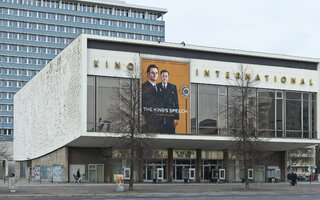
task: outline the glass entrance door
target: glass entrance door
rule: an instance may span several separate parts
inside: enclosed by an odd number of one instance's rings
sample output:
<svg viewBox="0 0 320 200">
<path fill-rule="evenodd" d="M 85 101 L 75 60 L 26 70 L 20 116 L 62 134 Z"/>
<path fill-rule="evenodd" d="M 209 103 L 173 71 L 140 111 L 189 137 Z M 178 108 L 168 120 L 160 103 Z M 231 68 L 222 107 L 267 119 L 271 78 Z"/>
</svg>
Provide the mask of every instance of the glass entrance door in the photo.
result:
<svg viewBox="0 0 320 200">
<path fill-rule="evenodd" d="M 201 171 L 201 176 L 202 182 L 206 182 L 213 181 L 216 179 L 218 179 L 219 178 L 215 176 L 215 172 L 217 172 L 220 167 L 219 168 L 220 164 L 218 161 L 219 160 L 202 160 Z"/>
<path fill-rule="evenodd" d="M 202 179 L 204 180 L 208 180 L 209 181 L 211 177 L 210 175 L 211 169 L 211 167 L 209 166 L 203 166 L 203 175 Z"/>
<path fill-rule="evenodd" d="M 176 166 L 176 170 L 175 177 L 176 180 L 183 180 L 183 175 L 184 169 L 183 171 L 183 166 Z"/>
<path fill-rule="evenodd" d="M 175 160 L 174 159 L 173 174 L 174 181 L 181 182 L 185 180 L 185 179 L 189 179 L 189 169 L 191 168 L 195 168 L 195 160 L 177 160 L 179 159 Z"/>
<path fill-rule="evenodd" d="M 144 167 L 144 181 L 146 182 L 150 182 L 156 179 L 157 179 L 157 173 L 158 169 L 163 169 L 163 179 L 166 179 L 166 160 L 162 159 L 158 160 L 149 160 L 145 162 Z"/>
</svg>

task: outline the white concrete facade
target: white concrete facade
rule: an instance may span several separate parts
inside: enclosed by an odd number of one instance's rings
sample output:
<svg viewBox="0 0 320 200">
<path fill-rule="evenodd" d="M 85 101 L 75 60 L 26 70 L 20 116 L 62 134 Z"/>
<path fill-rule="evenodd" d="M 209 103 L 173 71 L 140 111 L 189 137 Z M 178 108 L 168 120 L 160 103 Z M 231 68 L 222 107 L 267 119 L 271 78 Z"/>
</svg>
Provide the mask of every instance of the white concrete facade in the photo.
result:
<svg viewBox="0 0 320 200">
<path fill-rule="evenodd" d="M 184 46 L 180 44 L 149 42 L 140 42 L 124 39 L 118 39 L 99 36 L 81 35 L 76 39 L 24 87 L 14 97 L 15 104 L 14 113 L 15 118 L 14 155 L 14 160 L 30 160 L 47 154 L 64 146 L 97 147 L 103 147 L 104 143 L 99 142 L 99 138 L 110 137 L 117 137 L 110 133 L 88 132 L 86 127 L 87 119 L 87 75 L 118 77 L 127 77 L 126 65 L 131 62 L 138 67 L 142 58 L 182 62 L 190 62 L 190 77 L 191 83 L 199 83 L 221 85 L 234 85 L 233 75 L 237 70 L 240 63 L 216 61 L 201 59 L 174 57 L 133 52 L 87 48 L 87 40 L 108 41 L 116 43 L 136 44 L 155 47 L 204 51 L 238 55 L 254 56 L 259 57 L 318 63 L 317 71 L 313 70 L 272 66 L 244 64 L 252 76 L 259 75 L 260 79 L 254 87 L 261 88 L 313 92 L 317 93 L 317 105 L 320 105 L 319 97 L 320 91 L 319 83 L 320 79 L 319 59 L 305 58 L 250 52 L 191 46 Z M 180 147 L 191 143 L 193 139 L 200 145 L 202 140 L 227 142 L 230 137 L 163 135 L 158 135 L 155 139 L 165 142 L 171 140 L 177 142 L 181 141 Z M 295 144 L 299 147 L 320 143 L 318 139 L 269 138 L 264 140 L 272 144 Z M 120 63 L 120 69 L 114 67 L 115 62 Z M 320 127 L 320 120 L 316 120 L 316 127 Z M 317 113 L 320 113 L 320 106 L 317 106 Z M 286 77 L 285 81 L 281 81 L 281 77 Z M 228 71 L 230 78 L 225 78 Z M 291 78 L 295 79 L 295 83 L 291 82 Z M 302 78 L 305 83 L 301 84 Z M 108 67 L 105 66 L 108 61 Z M 95 62 L 99 67 L 95 66 Z"/>
<path fill-rule="evenodd" d="M 82 131 L 85 127 L 84 103 L 85 89 L 82 84 L 86 82 L 86 71 L 85 60 L 83 54 L 83 38 L 79 37 L 72 42 L 65 50 L 51 61 L 46 67 L 19 92 L 16 94 L 14 99 L 16 103 L 14 110 L 16 123 L 15 124 L 15 129 L 17 132 L 14 137 L 14 156 L 15 160 L 24 160 L 38 157 L 53 151 L 63 146 L 80 136 Z"/>
</svg>

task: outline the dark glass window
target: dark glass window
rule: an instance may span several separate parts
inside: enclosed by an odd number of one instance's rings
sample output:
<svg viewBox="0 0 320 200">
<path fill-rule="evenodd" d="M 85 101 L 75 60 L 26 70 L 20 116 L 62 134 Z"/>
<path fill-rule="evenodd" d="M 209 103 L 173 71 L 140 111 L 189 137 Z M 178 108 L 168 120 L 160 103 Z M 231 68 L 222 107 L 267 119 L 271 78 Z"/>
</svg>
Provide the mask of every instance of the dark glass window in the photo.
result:
<svg viewBox="0 0 320 200">
<path fill-rule="evenodd" d="M 286 127 L 287 133 L 286 137 L 296 137 L 301 138 L 302 123 L 301 112 L 302 106 L 301 97 L 301 93 L 295 92 L 286 92 Z"/>
<path fill-rule="evenodd" d="M 229 135 L 233 135 L 234 134 L 234 130 L 240 127 L 241 118 L 240 120 L 239 118 L 239 111 L 240 105 L 239 105 L 241 98 L 241 93 L 239 89 L 240 88 L 233 87 L 229 87 L 228 90 L 228 121 L 229 131 L 230 131 Z"/>
<path fill-rule="evenodd" d="M 199 134 L 202 135 L 217 135 L 218 133 L 218 102 L 218 87 L 213 85 L 199 85 L 199 106 L 198 104 L 199 112 L 199 119 L 198 123 L 199 127 Z"/>
<path fill-rule="evenodd" d="M 226 135 L 227 133 L 227 87 L 223 86 L 219 86 L 218 88 L 219 92 L 219 100 L 218 121 L 219 135 Z"/>
<path fill-rule="evenodd" d="M 276 104 L 276 128 L 277 132 L 276 133 L 276 137 L 283 137 L 283 92 L 275 92 L 277 93 Z"/>
<path fill-rule="evenodd" d="M 309 105 L 308 98 L 305 98 L 308 94 L 303 94 L 304 97 L 303 100 L 304 98 L 303 102 L 303 130 L 305 131 L 309 131 Z"/>
<path fill-rule="evenodd" d="M 270 90 L 268 90 L 258 89 L 258 133 L 260 137 L 274 137 L 275 133 L 275 92 Z"/>
<path fill-rule="evenodd" d="M 198 84 L 191 84 L 191 115 L 190 113 L 191 121 L 191 134 L 197 134 L 197 129 L 196 131 L 197 125 L 197 111 L 198 99 L 197 101 L 198 95 Z"/>
<path fill-rule="evenodd" d="M 95 101 L 95 85 L 94 76 L 88 76 L 87 79 L 87 131 L 94 131 L 94 119 Z"/>
<path fill-rule="evenodd" d="M 120 116 L 119 117 L 120 100 L 119 90 L 120 82 L 119 84 L 120 78 L 100 77 L 96 77 L 96 119 L 95 117 L 96 123 L 96 132 L 119 132 L 119 124 Z"/>
</svg>

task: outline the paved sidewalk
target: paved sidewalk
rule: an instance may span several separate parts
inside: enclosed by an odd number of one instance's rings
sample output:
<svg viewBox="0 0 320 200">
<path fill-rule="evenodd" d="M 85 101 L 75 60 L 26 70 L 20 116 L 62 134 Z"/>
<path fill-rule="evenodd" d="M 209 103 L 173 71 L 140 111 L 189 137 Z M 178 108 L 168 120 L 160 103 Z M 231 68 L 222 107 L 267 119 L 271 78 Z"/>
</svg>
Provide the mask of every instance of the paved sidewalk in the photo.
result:
<svg viewBox="0 0 320 200">
<path fill-rule="evenodd" d="M 134 184 L 134 192 L 115 192 L 116 188 L 115 184 L 87 184 L 63 183 L 59 184 L 55 183 L 36 183 L 18 182 L 18 190 L 14 193 L 10 193 L 8 189 L 8 184 L 1 181 L 0 184 L 0 198 L 15 197 L 38 197 L 42 196 L 49 197 L 61 197 L 84 196 L 117 196 L 121 195 L 128 196 L 134 195 L 145 196 L 153 194 L 164 196 L 169 194 L 190 195 L 200 193 L 221 194 L 225 193 L 229 194 L 233 193 L 258 194 L 256 193 L 285 194 L 289 193 L 306 194 L 320 194 L 320 182 L 299 182 L 297 186 L 293 187 L 288 184 L 290 183 L 270 183 L 250 184 L 250 188 L 248 191 L 244 191 L 244 184 L 236 183 L 231 184 L 229 183 L 220 184 L 208 183 L 194 183 L 190 184 L 176 183 L 171 183 L 153 184 L 149 183 L 139 184 Z M 129 185 L 125 185 L 125 189 L 127 189 Z"/>
</svg>

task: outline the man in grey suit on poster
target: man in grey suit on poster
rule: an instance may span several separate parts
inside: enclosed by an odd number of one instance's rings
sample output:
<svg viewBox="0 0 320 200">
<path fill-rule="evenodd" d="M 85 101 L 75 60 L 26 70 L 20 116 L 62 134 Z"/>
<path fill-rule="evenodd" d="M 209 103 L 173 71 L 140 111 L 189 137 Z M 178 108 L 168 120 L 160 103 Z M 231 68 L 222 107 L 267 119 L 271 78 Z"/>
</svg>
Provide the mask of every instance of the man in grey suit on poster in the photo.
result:
<svg viewBox="0 0 320 200">
<path fill-rule="evenodd" d="M 152 64 L 148 66 L 147 73 L 148 80 L 144 83 L 142 85 L 142 112 L 144 119 L 145 124 L 142 126 L 144 132 L 158 133 L 159 131 L 159 119 L 160 121 L 159 113 L 155 112 L 154 108 L 159 108 L 160 95 L 160 91 L 158 87 L 157 86 L 156 82 L 158 78 L 158 68 L 156 65 Z"/>
<path fill-rule="evenodd" d="M 169 72 L 166 70 L 162 70 L 160 74 L 161 76 L 161 83 L 158 84 L 158 88 L 160 89 L 160 107 L 168 109 L 168 113 L 164 113 L 160 120 L 160 127 L 159 132 L 162 133 L 174 134 L 175 133 L 175 129 L 178 124 L 179 116 L 179 107 L 177 89 L 176 85 L 172 84 L 168 82 L 169 78 Z"/>
</svg>

